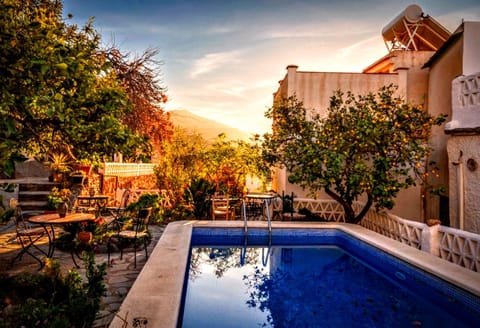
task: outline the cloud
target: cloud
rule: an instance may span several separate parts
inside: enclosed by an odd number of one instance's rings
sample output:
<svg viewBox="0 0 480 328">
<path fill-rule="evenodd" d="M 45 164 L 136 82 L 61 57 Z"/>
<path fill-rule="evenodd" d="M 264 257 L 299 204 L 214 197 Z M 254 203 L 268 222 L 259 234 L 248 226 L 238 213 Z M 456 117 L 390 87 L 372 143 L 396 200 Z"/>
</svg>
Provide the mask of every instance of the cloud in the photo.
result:
<svg viewBox="0 0 480 328">
<path fill-rule="evenodd" d="M 241 52 L 239 51 L 230 51 L 228 52 L 224 52 L 210 53 L 205 55 L 201 58 L 196 60 L 193 65 L 190 75 L 191 78 L 195 78 L 199 76 L 210 72 L 218 69 L 229 64 L 237 63 L 241 61 L 239 57 Z"/>
<path fill-rule="evenodd" d="M 237 28 L 232 27 L 234 26 L 230 26 L 222 25 L 224 26 L 219 25 L 215 25 L 206 29 L 206 31 L 205 31 L 207 35 L 216 35 L 229 34 L 233 33 L 237 31 Z"/>
</svg>

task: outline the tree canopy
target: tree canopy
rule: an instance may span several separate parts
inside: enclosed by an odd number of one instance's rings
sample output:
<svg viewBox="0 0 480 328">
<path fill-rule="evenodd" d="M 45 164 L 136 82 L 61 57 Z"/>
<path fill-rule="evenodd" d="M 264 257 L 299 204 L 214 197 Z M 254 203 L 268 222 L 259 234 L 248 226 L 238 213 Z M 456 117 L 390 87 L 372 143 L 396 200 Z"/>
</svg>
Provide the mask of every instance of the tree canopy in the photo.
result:
<svg viewBox="0 0 480 328">
<path fill-rule="evenodd" d="M 261 148 L 257 139 L 248 142 L 227 140 L 224 134 L 220 134 L 211 144 L 196 133 L 188 133 L 184 130 L 176 128 L 170 142 L 165 142 L 163 146 L 164 152 L 155 171 L 158 187 L 172 191 L 176 203 L 189 202 L 188 197 L 196 199 L 197 194 L 204 193 L 203 197 L 207 197 L 216 191 L 238 196 L 242 195 L 249 175 L 257 178 L 265 184 L 270 172 L 268 166 L 264 161 L 261 155 Z M 185 194 L 186 189 L 188 195 Z"/>
<path fill-rule="evenodd" d="M 400 190 L 407 188 L 423 180 L 428 169 L 427 157 L 431 151 L 428 141 L 433 125 L 439 125 L 445 120 L 445 116 L 433 117 L 420 107 L 409 104 L 400 98 L 393 96 L 396 88 L 392 86 L 387 86 L 380 89 L 376 94 L 360 95 L 338 91 L 332 96 L 326 117 L 322 117 L 317 113 L 305 109 L 302 102 L 293 97 L 279 101 L 265 113 L 266 117 L 273 119 L 273 133 L 265 135 L 263 146 L 265 158 L 269 163 L 285 167 L 289 173 L 289 181 L 308 189 L 313 193 L 323 190 L 332 198 L 341 204 L 346 214 L 346 222 L 359 223 L 373 203 L 377 209 L 384 208 L 391 209 L 394 205 L 394 200 Z M 359 213 L 355 212 L 353 205 L 361 196 L 365 196 L 365 205 Z"/>
<path fill-rule="evenodd" d="M 158 53 L 158 49 L 148 48 L 141 56 L 133 56 L 129 53 L 122 53 L 114 46 L 104 51 L 104 52 L 122 86 L 123 86 L 134 108 L 135 109 L 122 117 L 122 122 L 128 126 L 131 130 L 141 135 L 149 137 L 154 146 L 161 147 L 163 141 L 168 140 L 173 134 L 173 126 L 169 118 L 169 114 L 163 111 L 162 104 L 167 101 L 166 90 L 162 85 L 160 78 L 161 74 L 160 67 L 163 63 L 154 58 Z"/>
<path fill-rule="evenodd" d="M 68 153 L 72 158 L 99 157 L 110 157 L 117 152 L 121 152 L 127 158 L 149 153 L 150 147 L 144 134 L 136 133 L 121 121 L 135 110 L 134 104 L 129 98 L 125 85 L 118 77 L 117 73 L 105 52 L 100 49 L 100 37 L 93 27 L 91 20 L 81 28 L 66 23 L 62 17 L 62 2 L 57 0 L 0 0 L 2 10 L 0 12 L 0 57 L 0 163 L 8 174 L 12 169 L 12 161 L 21 153 L 44 156 L 52 151 Z"/>
</svg>

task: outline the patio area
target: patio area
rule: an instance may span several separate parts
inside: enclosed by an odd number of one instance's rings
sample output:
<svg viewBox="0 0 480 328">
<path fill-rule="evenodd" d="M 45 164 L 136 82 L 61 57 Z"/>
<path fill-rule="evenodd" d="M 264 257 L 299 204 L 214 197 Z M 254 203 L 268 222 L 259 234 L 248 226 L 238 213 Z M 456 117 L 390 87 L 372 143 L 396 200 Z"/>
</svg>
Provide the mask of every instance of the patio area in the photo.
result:
<svg viewBox="0 0 480 328">
<path fill-rule="evenodd" d="M 115 316 L 120 306 L 143 267 L 145 263 L 145 254 L 143 250 L 137 250 L 137 267 L 134 269 L 134 252 L 125 252 L 121 261 L 119 252 L 112 253 L 112 266 L 107 268 L 106 276 L 104 281 L 107 291 L 101 302 L 101 307 L 93 327 L 107 327 Z M 13 267 L 10 267 L 10 262 L 21 249 L 21 246 L 15 241 L 15 226 L 12 222 L 8 224 L 0 226 L 0 275 L 6 275 L 10 276 L 25 272 L 38 272 L 39 264 L 34 258 L 26 254 L 19 260 L 15 261 Z M 54 259 L 58 260 L 62 269 L 62 272 L 66 272 L 71 269 L 75 269 L 70 252 L 62 251 L 57 249 L 54 255 Z M 151 225 L 149 229 L 152 235 L 152 240 L 148 247 L 148 251 L 150 255 L 165 229 L 165 225 Z M 102 263 L 107 261 L 107 253 L 103 252 L 95 254 L 95 263 Z M 48 241 L 46 237 L 40 241 L 41 248 L 48 248 Z M 81 268 L 76 269 L 83 277 L 86 271 L 79 262 Z"/>
</svg>

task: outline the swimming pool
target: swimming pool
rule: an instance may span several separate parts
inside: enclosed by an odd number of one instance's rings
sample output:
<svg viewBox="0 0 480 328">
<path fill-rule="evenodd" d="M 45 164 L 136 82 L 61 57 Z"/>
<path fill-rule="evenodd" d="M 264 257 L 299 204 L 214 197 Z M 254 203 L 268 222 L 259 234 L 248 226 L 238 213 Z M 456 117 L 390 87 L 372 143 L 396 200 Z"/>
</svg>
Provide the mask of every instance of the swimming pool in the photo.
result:
<svg viewBox="0 0 480 328">
<path fill-rule="evenodd" d="M 172 223 L 168 226 L 120 308 L 116 318 L 111 322 L 111 327 L 122 327 L 126 322 L 132 325 L 136 322 L 144 322 L 146 327 L 177 327 L 181 309 L 182 293 L 186 276 L 191 243 L 195 236 L 194 230 L 206 228 L 213 228 L 216 232 L 226 231 L 231 241 L 237 238 L 231 232 L 240 230 L 243 226 L 242 222 L 206 221 L 184 221 Z M 367 244 L 367 246 L 383 250 L 388 256 L 392 256 L 406 262 L 413 264 L 415 268 L 434 273 L 435 277 L 468 291 L 475 296 L 475 305 L 480 295 L 480 274 L 463 268 L 411 247 L 399 243 L 356 225 L 333 223 L 305 223 L 273 222 L 273 231 L 295 229 L 297 237 L 314 231 L 329 230 L 344 233 L 349 239 Z M 256 228 L 260 228 L 266 231 L 266 224 L 262 222 L 251 222 L 249 232 Z M 249 237 L 249 244 L 254 244 L 254 239 Z M 401 278 L 402 274 L 395 275 Z"/>
<path fill-rule="evenodd" d="M 309 230 L 287 229 L 275 231 L 271 240 L 272 247 L 245 247 L 243 230 L 207 229 L 200 228 L 193 231 L 188 284 L 187 282 L 181 327 L 273 327 L 406 327 L 413 326 L 436 327 L 475 327 L 480 317 L 480 298 L 413 267 L 336 229 Z M 266 229 L 249 230 L 248 243 L 252 245 L 264 245 L 270 243 Z"/>
</svg>

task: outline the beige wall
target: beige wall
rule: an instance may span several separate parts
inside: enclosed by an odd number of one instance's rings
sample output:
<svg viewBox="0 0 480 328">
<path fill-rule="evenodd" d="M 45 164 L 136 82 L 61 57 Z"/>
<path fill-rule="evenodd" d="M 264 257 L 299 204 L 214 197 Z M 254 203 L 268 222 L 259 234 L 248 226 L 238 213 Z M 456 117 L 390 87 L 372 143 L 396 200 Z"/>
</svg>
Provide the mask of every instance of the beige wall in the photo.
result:
<svg viewBox="0 0 480 328">
<path fill-rule="evenodd" d="M 470 75 L 475 73 L 480 72 L 480 22 L 464 22 L 464 42 L 463 71 L 463 75 Z"/>
<path fill-rule="evenodd" d="M 336 90 L 351 91 L 356 94 L 365 94 L 369 92 L 376 91 L 382 86 L 390 84 L 398 84 L 398 74 L 373 74 L 351 73 L 306 72 L 289 69 L 288 73 L 276 94 L 287 97 L 296 95 L 298 99 L 303 100 L 305 108 L 314 108 L 325 113 L 329 105 L 330 99 Z M 288 81 L 288 87 L 284 88 L 282 84 Z M 288 93 L 283 93 L 288 89 Z"/>
<path fill-rule="evenodd" d="M 480 134 L 473 136 L 453 136 L 448 142 L 448 155 L 450 159 L 450 187 L 449 191 L 450 199 L 450 223 L 453 228 L 460 228 L 475 233 L 480 233 L 480 171 L 480 167 L 473 168 L 468 166 L 466 162 L 474 160 L 477 165 L 480 163 Z M 460 205 L 461 201 L 463 205 L 463 209 Z M 463 215 L 463 223 L 460 222 Z M 464 155 L 460 157 L 460 152 Z"/>
<path fill-rule="evenodd" d="M 430 68 L 427 109 L 431 115 L 436 116 L 443 113 L 448 115 L 447 121 L 451 120 L 452 112 L 452 106 L 451 87 L 453 79 L 462 74 L 462 49 L 463 39 L 459 38 L 456 42 L 435 61 Z M 435 187 L 440 186 L 444 186 L 448 188 L 449 182 L 448 156 L 446 151 L 447 143 L 449 136 L 445 134 L 445 124 L 434 127 L 432 131 L 432 136 L 430 141 L 434 151 L 428 161 L 434 161 L 439 168 L 440 177 L 438 178 L 431 176 L 428 183 Z M 426 193 L 426 218 L 440 218 L 439 197 Z"/>
</svg>

